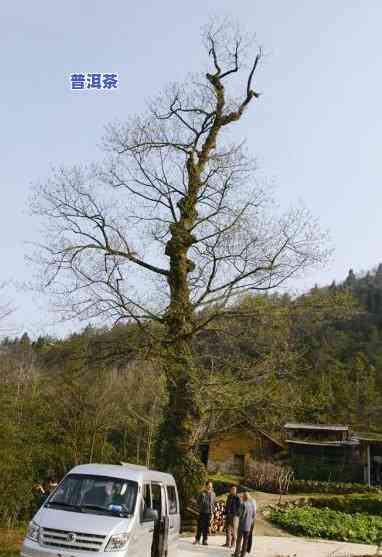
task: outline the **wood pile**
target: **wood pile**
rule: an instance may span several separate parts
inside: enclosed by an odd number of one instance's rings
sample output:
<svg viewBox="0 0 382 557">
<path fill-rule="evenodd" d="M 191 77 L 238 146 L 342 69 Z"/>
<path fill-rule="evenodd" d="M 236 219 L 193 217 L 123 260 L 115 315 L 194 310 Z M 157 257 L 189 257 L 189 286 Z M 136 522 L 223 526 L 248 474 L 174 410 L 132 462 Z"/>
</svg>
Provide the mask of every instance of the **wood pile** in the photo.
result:
<svg viewBox="0 0 382 557">
<path fill-rule="evenodd" d="M 210 534 L 216 534 L 221 533 L 225 531 L 225 520 L 224 516 L 225 506 L 225 502 L 220 501 L 215 504 L 214 512 L 211 518 L 210 529 Z M 182 518 L 182 526 L 181 528 L 182 532 L 192 532 L 196 531 L 197 522 L 199 514 L 197 508 L 195 504 L 190 504 L 192 505 L 188 506 Z"/>
<path fill-rule="evenodd" d="M 198 518 L 199 514 L 197 510 L 196 505 L 191 505 L 186 508 L 182 516 L 181 523 L 181 532 L 186 532 L 190 533 L 196 531 L 197 523 Z"/>
<path fill-rule="evenodd" d="M 215 502 L 214 512 L 211 519 L 210 528 L 210 533 L 213 534 L 220 533 L 225 531 L 225 520 L 224 516 L 225 506 L 225 502 L 221 501 Z"/>
</svg>

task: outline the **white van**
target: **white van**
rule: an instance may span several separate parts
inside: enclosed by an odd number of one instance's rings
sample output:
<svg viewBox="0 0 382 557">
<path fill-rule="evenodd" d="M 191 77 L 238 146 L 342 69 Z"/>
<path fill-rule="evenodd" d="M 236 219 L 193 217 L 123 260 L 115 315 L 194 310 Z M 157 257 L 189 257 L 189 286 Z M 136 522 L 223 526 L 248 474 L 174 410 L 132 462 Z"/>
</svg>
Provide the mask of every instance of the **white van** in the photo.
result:
<svg viewBox="0 0 382 557">
<path fill-rule="evenodd" d="M 177 546 L 180 528 L 180 517 L 179 500 L 175 480 L 171 475 L 130 464 L 116 465 L 88 464 L 75 467 L 66 476 L 40 508 L 29 525 L 27 535 L 21 549 L 21 557 L 82 557 L 96 553 L 101 557 L 175 557 L 177 553 Z"/>
</svg>

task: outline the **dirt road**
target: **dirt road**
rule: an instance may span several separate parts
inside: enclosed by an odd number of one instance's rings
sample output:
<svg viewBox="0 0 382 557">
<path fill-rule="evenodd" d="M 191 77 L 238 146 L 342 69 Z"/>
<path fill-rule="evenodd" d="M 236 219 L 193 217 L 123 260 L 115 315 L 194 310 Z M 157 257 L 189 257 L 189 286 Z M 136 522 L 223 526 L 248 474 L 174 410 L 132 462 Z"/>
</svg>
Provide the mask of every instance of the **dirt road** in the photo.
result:
<svg viewBox="0 0 382 557">
<path fill-rule="evenodd" d="M 376 550 L 376 546 L 340 542 L 313 540 L 309 540 L 302 538 L 263 536 L 257 536 L 254 549 L 252 553 L 253 557 L 333 557 L 370 556 L 375 554 Z M 202 557 L 227 557 L 231 555 L 231 551 L 225 548 L 221 547 L 225 539 L 221 536 L 210 537 L 208 547 L 200 545 L 196 546 L 192 544 L 194 538 L 186 538 L 181 541 L 179 547 L 178 557 L 196 557 L 198 554 Z"/>
<path fill-rule="evenodd" d="M 258 510 L 255 529 L 255 545 L 251 555 L 255 557 L 338 557 L 371 556 L 375 554 L 377 550 L 376 546 L 323 540 L 316 540 L 294 537 L 274 526 L 265 519 L 262 512 L 270 505 L 276 505 L 280 500 L 280 496 L 261 492 L 254 493 Z M 194 557 L 198 554 L 202 557 L 229 557 L 232 552 L 222 546 L 225 540 L 224 536 L 210 536 L 208 547 L 192 545 L 193 538 L 187 538 L 182 540 L 179 547 L 179 557 Z M 298 499 L 300 497 L 295 495 L 282 496 L 281 502 Z"/>
</svg>

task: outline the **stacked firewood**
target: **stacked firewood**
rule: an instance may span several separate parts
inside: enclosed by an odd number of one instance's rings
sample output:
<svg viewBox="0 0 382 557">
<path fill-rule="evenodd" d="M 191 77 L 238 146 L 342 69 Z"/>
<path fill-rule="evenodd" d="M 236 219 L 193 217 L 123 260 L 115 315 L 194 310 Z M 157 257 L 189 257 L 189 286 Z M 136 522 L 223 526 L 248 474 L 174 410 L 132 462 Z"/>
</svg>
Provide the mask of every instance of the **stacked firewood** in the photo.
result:
<svg viewBox="0 0 382 557">
<path fill-rule="evenodd" d="M 181 525 L 181 532 L 195 532 L 196 530 L 199 513 L 198 513 L 195 503 L 186 508 L 182 516 Z"/>
<path fill-rule="evenodd" d="M 215 503 L 214 512 L 211 519 L 210 528 L 210 533 L 213 534 L 223 532 L 225 529 L 225 520 L 224 518 L 225 504 L 222 500 Z"/>
<path fill-rule="evenodd" d="M 210 527 L 210 534 L 215 534 L 220 533 L 225 531 L 225 519 L 224 515 L 225 507 L 225 502 L 221 501 L 215 502 L 214 512 L 211 518 Z M 195 503 L 187 507 L 187 508 L 183 518 L 182 519 L 182 531 L 194 531 L 196 528 L 197 521 L 199 514 Z"/>
</svg>

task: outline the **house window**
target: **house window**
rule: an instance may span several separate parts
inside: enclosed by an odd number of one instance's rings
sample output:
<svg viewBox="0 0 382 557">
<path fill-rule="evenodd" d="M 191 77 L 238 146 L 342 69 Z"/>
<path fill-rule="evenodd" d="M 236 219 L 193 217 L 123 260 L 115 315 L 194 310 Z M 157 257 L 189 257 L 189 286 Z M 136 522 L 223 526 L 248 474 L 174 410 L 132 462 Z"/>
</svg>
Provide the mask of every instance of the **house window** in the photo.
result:
<svg viewBox="0 0 382 557">
<path fill-rule="evenodd" d="M 235 454 L 233 458 L 233 468 L 234 473 L 240 476 L 244 476 L 245 466 L 245 455 L 239 455 Z"/>
</svg>

